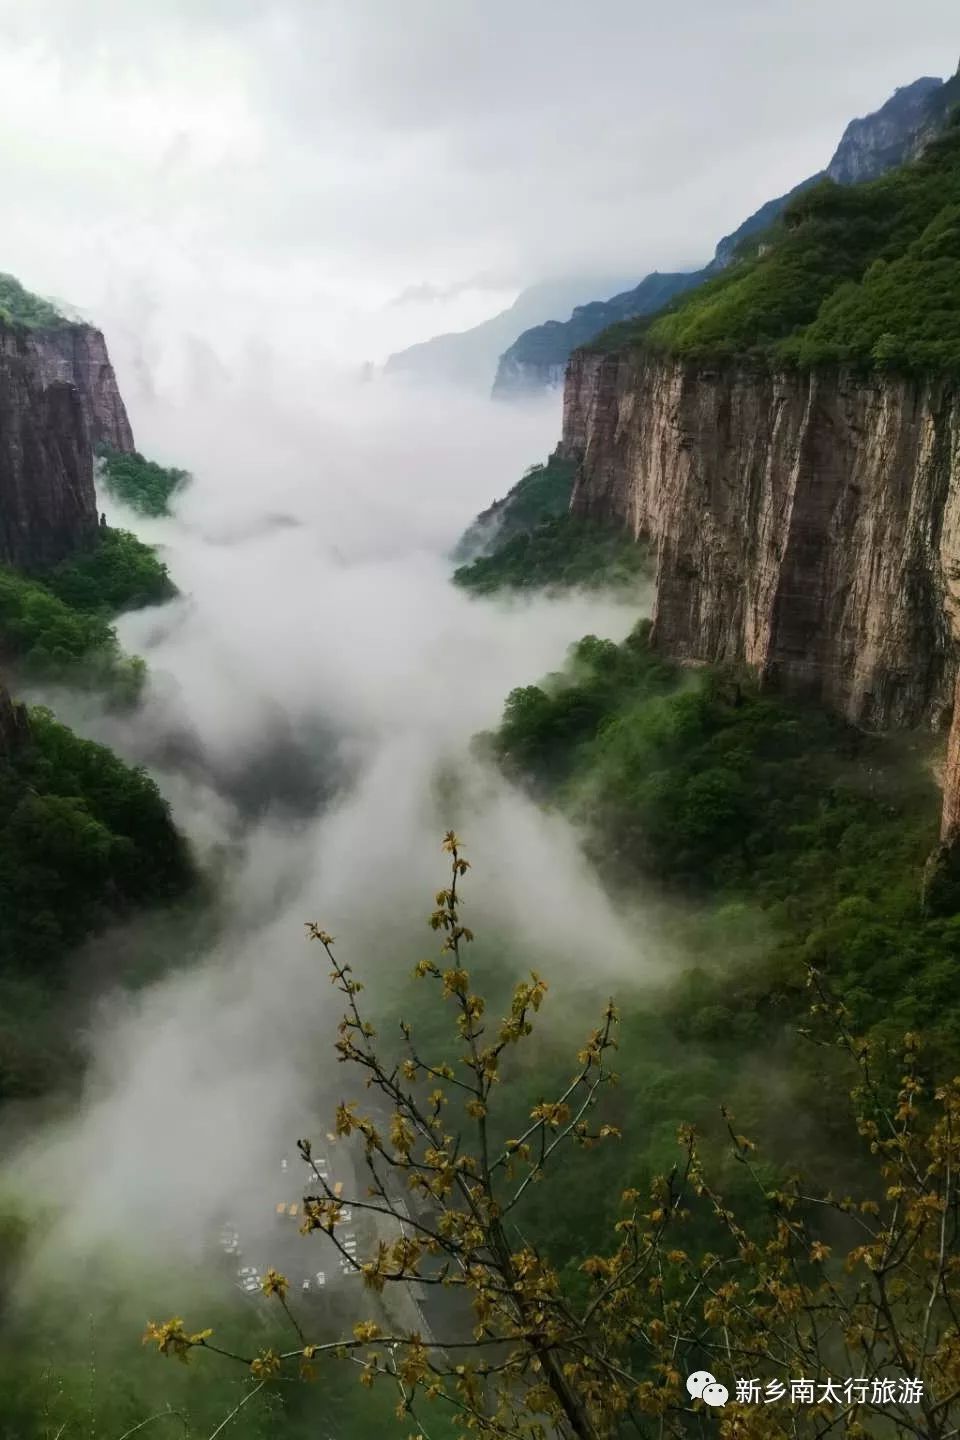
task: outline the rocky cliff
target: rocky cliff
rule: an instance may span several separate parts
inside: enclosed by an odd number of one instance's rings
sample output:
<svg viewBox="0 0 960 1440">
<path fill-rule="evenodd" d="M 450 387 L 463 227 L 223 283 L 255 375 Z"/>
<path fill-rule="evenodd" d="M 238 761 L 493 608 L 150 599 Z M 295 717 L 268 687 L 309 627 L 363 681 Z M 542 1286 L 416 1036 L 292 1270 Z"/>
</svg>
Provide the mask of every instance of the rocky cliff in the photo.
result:
<svg viewBox="0 0 960 1440">
<path fill-rule="evenodd" d="M 96 535 L 97 519 L 91 439 L 100 423 L 93 411 L 87 411 L 79 387 L 60 378 L 53 362 L 56 351 L 28 329 L 0 321 L 0 561 L 28 570 L 54 564 Z"/>
<path fill-rule="evenodd" d="M 938 77 L 922 77 L 909 85 L 897 89 L 892 97 L 877 111 L 849 122 L 826 173 L 839 184 L 853 184 L 872 179 L 915 156 L 919 144 L 939 127 L 940 112 L 935 109 L 936 100 L 945 83 Z"/>
<path fill-rule="evenodd" d="M 741 661 L 788 691 L 810 695 L 864 726 L 943 725 L 952 715 L 943 824 L 949 833 L 960 825 L 960 706 L 954 708 L 960 618 L 960 386 L 948 380 L 913 381 L 845 371 L 805 372 L 735 361 L 712 365 L 636 352 L 603 354 L 579 353 L 571 360 L 565 395 L 562 453 L 580 465 L 571 503 L 575 512 L 615 520 L 654 543 L 657 561 L 654 637 L 666 654 L 692 661 Z"/>
<path fill-rule="evenodd" d="M 91 443 L 94 447 L 102 443 L 126 454 L 134 450 L 133 434 L 102 333 L 90 325 L 65 321 L 61 324 L 29 330 L 29 343 L 44 384 L 68 384 L 74 386 L 79 395 Z"/>
</svg>

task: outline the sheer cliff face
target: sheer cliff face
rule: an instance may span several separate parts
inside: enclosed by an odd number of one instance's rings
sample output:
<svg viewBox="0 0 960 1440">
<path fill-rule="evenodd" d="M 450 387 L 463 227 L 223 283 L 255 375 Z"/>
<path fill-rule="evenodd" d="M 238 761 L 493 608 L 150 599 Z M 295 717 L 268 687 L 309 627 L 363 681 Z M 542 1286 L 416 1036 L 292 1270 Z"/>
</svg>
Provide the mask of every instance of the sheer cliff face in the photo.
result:
<svg viewBox="0 0 960 1440">
<path fill-rule="evenodd" d="M 97 517 L 90 429 L 79 389 L 54 377 L 38 354 L 36 334 L 0 323 L 0 561 L 28 570 L 54 564 L 91 540 L 96 535 Z"/>
<path fill-rule="evenodd" d="M 950 477 L 960 473 L 960 389 L 945 382 L 917 384 L 897 379 L 779 372 L 736 364 L 715 368 L 636 355 L 577 354 L 571 362 L 565 395 L 563 452 L 581 462 L 572 502 L 575 511 L 618 521 L 655 544 L 658 565 L 653 635 L 665 653 L 691 661 L 741 660 L 789 691 L 812 695 L 857 723 L 873 727 L 945 722 L 952 710 L 960 620 L 960 487 Z M 950 745 L 945 824 L 960 823 L 960 715 Z"/>
<path fill-rule="evenodd" d="M 90 325 L 64 322 L 61 326 L 29 331 L 29 340 L 40 374 L 47 385 L 58 383 L 73 385 L 78 390 L 92 446 L 102 443 L 127 454 L 134 449 L 133 435 L 102 333 Z"/>
</svg>

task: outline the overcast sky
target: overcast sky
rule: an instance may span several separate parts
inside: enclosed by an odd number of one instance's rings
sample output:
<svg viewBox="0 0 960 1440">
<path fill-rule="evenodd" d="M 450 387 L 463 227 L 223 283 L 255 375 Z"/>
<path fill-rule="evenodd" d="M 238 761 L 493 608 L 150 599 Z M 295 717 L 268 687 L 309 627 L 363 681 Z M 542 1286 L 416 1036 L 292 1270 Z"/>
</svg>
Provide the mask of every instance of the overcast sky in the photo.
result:
<svg viewBox="0 0 960 1440">
<path fill-rule="evenodd" d="M 692 267 L 753 208 L 825 164 L 848 118 L 877 107 L 898 84 L 954 70 L 960 51 L 960 13 L 951 0 L 688 0 L 681 6 L 655 0 L 287 0 L 0 0 L 0 185 L 5 202 L 0 264 L 34 289 L 70 300 L 109 326 L 141 334 L 146 359 L 174 335 L 226 358 L 284 344 L 355 363 L 445 329 L 462 328 L 503 307 L 521 286 L 552 275 Z"/>
</svg>

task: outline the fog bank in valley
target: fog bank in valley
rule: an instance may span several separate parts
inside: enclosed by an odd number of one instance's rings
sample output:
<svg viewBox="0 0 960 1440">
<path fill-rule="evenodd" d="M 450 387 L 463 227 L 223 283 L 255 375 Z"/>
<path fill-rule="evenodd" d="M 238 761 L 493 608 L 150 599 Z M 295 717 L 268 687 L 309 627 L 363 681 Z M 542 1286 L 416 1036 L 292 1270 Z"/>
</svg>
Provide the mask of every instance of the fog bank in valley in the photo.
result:
<svg viewBox="0 0 960 1440">
<path fill-rule="evenodd" d="M 459 397 L 324 379 L 254 396 L 221 376 L 210 384 L 202 405 L 155 393 L 133 413 L 140 445 L 151 456 L 190 467 L 196 478 L 170 520 L 143 522 L 104 502 L 112 523 L 129 523 L 160 547 L 182 594 L 170 605 L 125 616 L 119 626 L 123 646 L 146 657 L 151 675 L 142 708 L 132 717 L 107 716 L 73 695 L 52 697 L 64 719 L 154 772 L 184 827 L 220 877 L 225 924 L 202 960 L 135 994 L 102 1001 L 90 1033 L 91 1065 L 85 1093 L 71 1118 L 34 1136 L 14 1167 L 31 1188 L 58 1190 L 69 1174 L 72 1204 L 57 1233 L 61 1245 L 133 1231 L 182 1254 L 194 1252 L 234 1191 L 255 1189 L 296 1137 L 339 1098 L 341 1079 L 327 1042 L 336 1004 L 319 948 L 305 940 L 304 921 L 320 920 L 373 990 L 389 969 L 391 984 L 435 943 L 423 921 L 445 872 L 439 841 L 448 824 L 462 830 L 472 863 L 467 895 L 471 923 L 506 944 L 518 965 L 540 964 L 553 980 L 557 1015 L 583 982 L 587 954 L 592 984 L 648 972 L 654 961 L 641 927 L 624 924 L 587 873 L 572 830 L 470 758 L 470 738 L 496 722 L 508 691 L 561 665 L 568 644 L 587 631 L 621 638 L 643 607 L 597 596 L 501 603 L 471 600 L 450 585 L 448 551 L 468 520 L 556 443 L 556 401 L 529 409 L 488 406 Z M 107 939 L 126 948 L 139 944 L 137 926 Z"/>
</svg>

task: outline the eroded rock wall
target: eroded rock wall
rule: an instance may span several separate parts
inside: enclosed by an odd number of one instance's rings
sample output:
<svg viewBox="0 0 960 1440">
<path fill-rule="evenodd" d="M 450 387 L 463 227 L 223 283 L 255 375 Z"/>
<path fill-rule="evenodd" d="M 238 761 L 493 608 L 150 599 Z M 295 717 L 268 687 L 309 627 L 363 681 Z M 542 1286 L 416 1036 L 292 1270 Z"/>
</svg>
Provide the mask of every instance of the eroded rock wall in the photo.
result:
<svg viewBox="0 0 960 1440">
<path fill-rule="evenodd" d="M 93 540 L 98 527 L 89 426 L 78 388 L 50 376 L 38 357 L 30 332 L 0 323 L 0 561 L 29 571 L 54 564 Z"/>
<path fill-rule="evenodd" d="M 102 333 L 91 325 L 66 322 L 56 327 L 28 331 L 29 346 L 35 355 L 39 373 L 47 386 L 56 383 L 74 385 L 79 395 L 91 443 L 95 447 L 103 442 L 119 452 L 130 453 L 135 449 L 131 426 Z"/>
<path fill-rule="evenodd" d="M 655 544 L 657 561 L 654 637 L 661 650 L 682 660 L 744 661 L 788 691 L 811 695 L 857 723 L 873 728 L 946 723 L 953 712 L 960 622 L 960 388 L 946 381 L 915 382 L 893 377 L 864 378 L 851 372 L 805 373 L 736 362 L 712 366 L 633 353 L 606 355 L 580 352 L 571 361 L 565 390 L 563 452 L 580 463 L 571 506 L 578 512 L 616 520 Z M 958 716 L 946 771 L 945 826 L 960 826 L 960 722 Z"/>
</svg>

